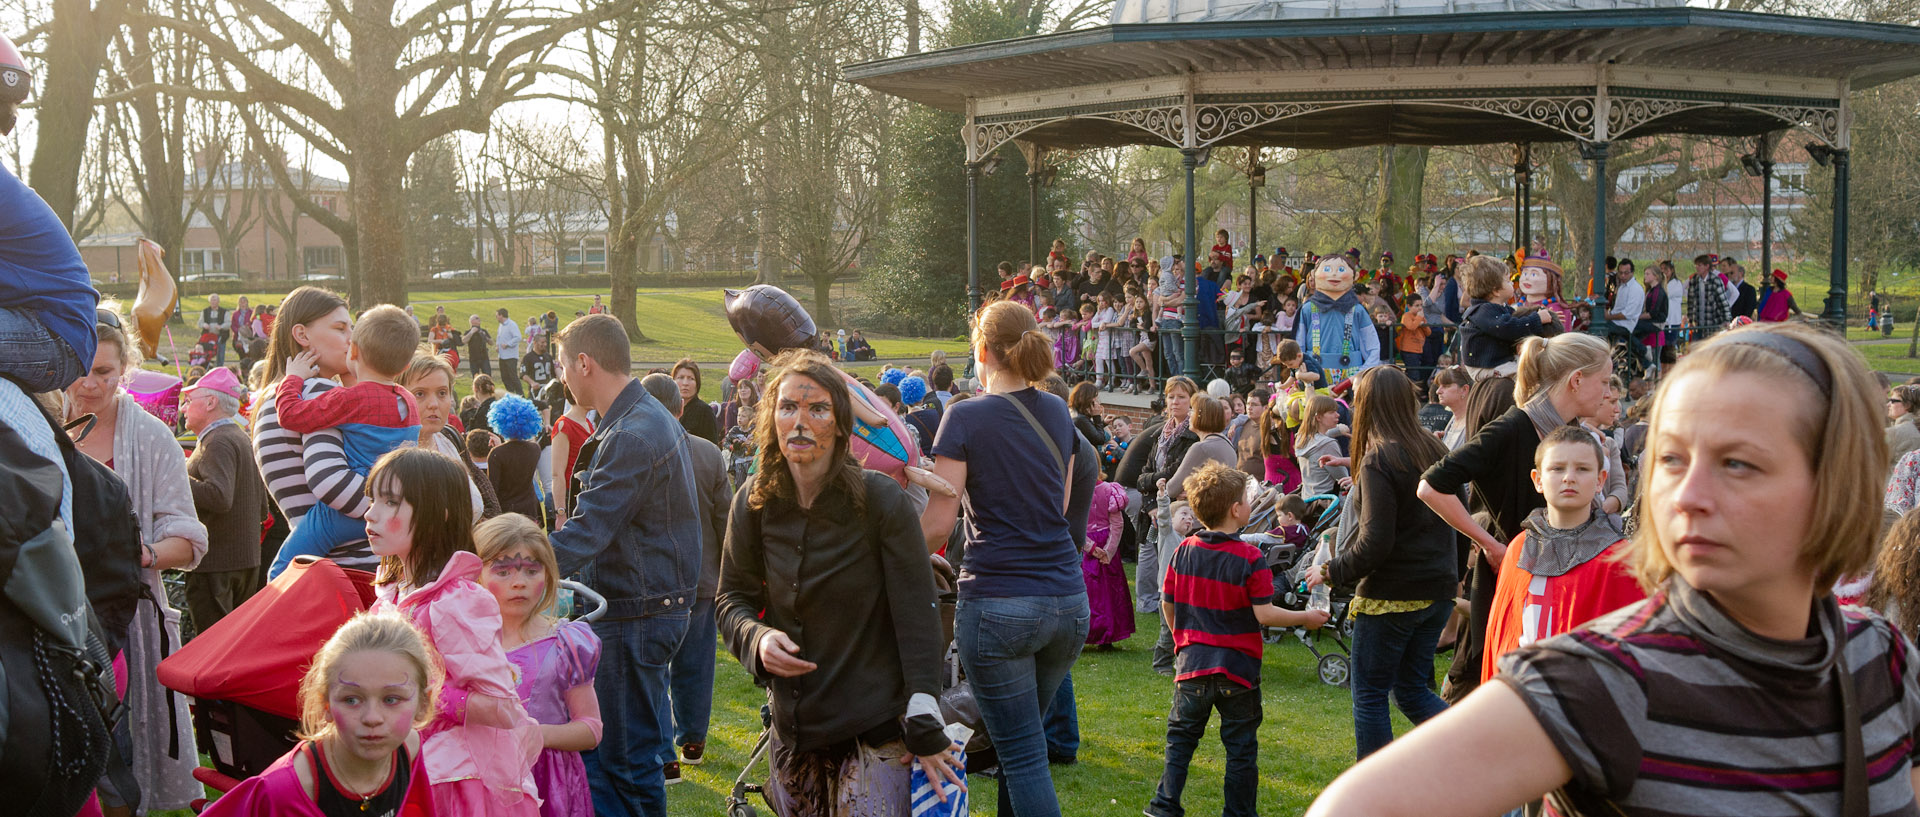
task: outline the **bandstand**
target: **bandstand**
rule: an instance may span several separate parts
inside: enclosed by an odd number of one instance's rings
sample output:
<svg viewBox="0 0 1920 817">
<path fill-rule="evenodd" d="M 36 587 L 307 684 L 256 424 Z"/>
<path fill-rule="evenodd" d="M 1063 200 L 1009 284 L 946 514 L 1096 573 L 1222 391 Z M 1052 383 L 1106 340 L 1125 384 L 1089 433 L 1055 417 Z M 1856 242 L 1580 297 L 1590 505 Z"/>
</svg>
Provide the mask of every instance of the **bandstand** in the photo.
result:
<svg viewBox="0 0 1920 817">
<path fill-rule="evenodd" d="M 1834 172 L 1833 243 L 1825 318 L 1842 322 L 1846 307 L 1850 92 L 1920 74 L 1920 27 L 1714 10 L 1650 0 L 1117 0 L 1109 26 L 959 47 L 843 67 L 848 81 L 965 117 L 969 300 L 979 305 L 976 187 L 979 175 L 1010 142 L 1024 155 L 1036 190 L 1050 151 L 1140 144 L 1173 147 L 1182 153 L 1186 188 L 1185 248 L 1195 248 L 1194 172 L 1214 146 L 1334 149 L 1383 144 L 1424 145 L 1515 144 L 1515 244 L 1526 246 L 1531 143 L 1573 142 L 1601 180 L 1612 142 L 1663 133 L 1755 138 L 1755 156 L 1770 187 L 1773 146 L 1785 128 L 1806 131 L 1813 160 Z M 1188 263 L 1184 329 L 1188 374 L 1197 370 L 1195 271 Z M 1593 268 L 1606 256 L 1608 185 L 1596 184 Z M 1763 247 L 1771 248 L 1771 207 L 1763 209 Z"/>
</svg>

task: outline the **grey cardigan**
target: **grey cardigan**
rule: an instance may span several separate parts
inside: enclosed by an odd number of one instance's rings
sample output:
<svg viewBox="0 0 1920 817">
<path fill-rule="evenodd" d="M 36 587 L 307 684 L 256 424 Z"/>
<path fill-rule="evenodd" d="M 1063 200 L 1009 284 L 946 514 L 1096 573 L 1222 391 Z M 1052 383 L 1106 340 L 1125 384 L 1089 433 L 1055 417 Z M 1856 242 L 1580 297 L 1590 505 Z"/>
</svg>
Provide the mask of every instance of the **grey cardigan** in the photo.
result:
<svg viewBox="0 0 1920 817">
<path fill-rule="evenodd" d="M 1175 472 L 1168 482 L 1168 495 L 1172 501 L 1184 498 L 1184 479 L 1210 462 L 1217 462 L 1230 469 L 1238 467 L 1239 456 L 1235 446 L 1221 433 L 1207 434 L 1198 442 L 1190 446 Z"/>
</svg>

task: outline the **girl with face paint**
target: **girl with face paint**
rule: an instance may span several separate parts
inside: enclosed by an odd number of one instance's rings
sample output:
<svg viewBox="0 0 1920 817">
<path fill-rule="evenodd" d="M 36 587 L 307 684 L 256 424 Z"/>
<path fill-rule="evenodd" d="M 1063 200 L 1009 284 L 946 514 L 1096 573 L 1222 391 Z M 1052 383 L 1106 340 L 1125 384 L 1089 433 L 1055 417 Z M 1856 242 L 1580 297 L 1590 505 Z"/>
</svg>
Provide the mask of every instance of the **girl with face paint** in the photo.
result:
<svg viewBox="0 0 1920 817">
<path fill-rule="evenodd" d="M 541 817 L 591 817 L 594 811 L 581 752 L 597 748 L 602 732 L 599 702 L 592 682 L 602 647 L 588 622 L 560 620 L 553 614 L 559 580 L 554 551 L 544 531 L 532 518 L 509 512 L 481 523 L 474 530 L 475 549 L 485 564 L 480 581 L 499 604 L 502 620 L 502 645 L 517 672 L 519 698 L 540 726 L 543 749 L 533 771 L 542 800 Z"/>
<path fill-rule="evenodd" d="M 415 732 L 432 718 L 440 676 L 419 631 L 398 616 L 361 614 L 342 626 L 319 651 L 300 685 L 301 741 L 293 750 L 210 805 L 204 813 L 210 817 L 313 817 L 346 812 L 377 817 L 432 812 L 420 736 Z"/>
<path fill-rule="evenodd" d="M 503 620 L 500 603 L 478 583 L 484 568 L 474 551 L 466 471 L 458 462 L 437 451 L 415 447 L 392 451 L 377 462 L 366 479 L 372 501 L 364 517 L 371 549 L 383 560 L 376 584 L 375 612 L 397 611 L 421 630 L 448 673 L 438 712 L 422 732 L 435 809 L 444 815 L 540 815 L 532 769 L 543 743 L 538 724 L 528 716 L 516 688 L 515 672 L 502 647 Z"/>
</svg>

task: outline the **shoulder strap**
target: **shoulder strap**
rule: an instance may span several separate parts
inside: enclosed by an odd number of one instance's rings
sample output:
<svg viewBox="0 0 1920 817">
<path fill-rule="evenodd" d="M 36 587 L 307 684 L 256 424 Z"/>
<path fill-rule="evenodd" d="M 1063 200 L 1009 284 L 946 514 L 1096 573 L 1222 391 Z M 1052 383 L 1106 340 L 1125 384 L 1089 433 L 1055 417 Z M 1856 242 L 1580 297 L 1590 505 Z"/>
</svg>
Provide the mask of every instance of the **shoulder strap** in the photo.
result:
<svg viewBox="0 0 1920 817">
<path fill-rule="evenodd" d="M 1044 427 L 1030 411 L 1017 399 L 1008 394 L 988 392 L 989 395 L 1003 398 L 1009 403 L 1013 405 L 1038 435 L 1045 445 L 1063 474 L 1069 476 L 1066 460 L 1057 444 L 1052 439 Z"/>
<path fill-rule="evenodd" d="M 1842 817 L 1869 817 L 1869 783 L 1862 734 L 1862 714 L 1859 709 L 1854 686 L 1854 678 L 1845 653 L 1846 625 L 1844 617 L 1836 616 L 1839 620 L 1835 638 L 1842 641 L 1835 662 L 1836 683 L 1839 687 L 1842 708 L 1844 757 Z"/>
</svg>

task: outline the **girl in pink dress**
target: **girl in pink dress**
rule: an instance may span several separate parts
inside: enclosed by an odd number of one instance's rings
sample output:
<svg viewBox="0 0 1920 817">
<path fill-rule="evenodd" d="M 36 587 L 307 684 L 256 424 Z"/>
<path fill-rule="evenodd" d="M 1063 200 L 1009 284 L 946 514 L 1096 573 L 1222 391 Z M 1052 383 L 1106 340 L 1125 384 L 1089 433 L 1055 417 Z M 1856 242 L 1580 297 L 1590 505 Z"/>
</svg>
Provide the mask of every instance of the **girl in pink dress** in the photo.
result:
<svg viewBox="0 0 1920 817">
<path fill-rule="evenodd" d="M 1088 519 L 1087 550 L 1083 558 L 1083 571 L 1091 612 L 1091 619 L 1086 643 L 1091 646 L 1106 646 L 1129 638 L 1135 630 L 1133 601 L 1118 553 L 1122 535 L 1127 497 L 1124 489 L 1117 482 L 1099 482 L 1094 489 Z"/>
<path fill-rule="evenodd" d="M 422 732 L 424 761 L 436 811 L 450 817 L 534 817 L 541 812 L 532 769 L 542 745 L 539 725 L 529 717 L 517 694 L 515 672 L 501 645 L 502 616 L 495 598 L 478 584 L 483 564 L 472 548 L 472 511 L 465 468 L 458 461 L 429 448 L 401 448 L 380 458 L 366 480 L 373 500 L 364 517 L 370 548 L 383 559 L 376 583 L 375 612 L 398 611 L 423 632 L 446 678 L 435 717 Z"/>
<path fill-rule="evenodd" d="M 431 817 L 435 814 L 422 757 L 421 740 L 415 730 L 432 718 L 439 677 L 421 633 L 398 616 L 361 614 L 344 624 L 317 653 L 300 686 L 302 740 L 294 749 L 214 802 L 202 813 L 207 817 L 324 817 L 344 811 L 372 817 Z"/>
<path fill-rule="evenodd" d="M 592 683 L 602 645 L 586 622 L 558 620 L 552 613 L 560 585 L 554 552 L 540 524 L 523 515 L 510 513 L 484 521 L 473 530 L 476 551 L 485 564 L 480 582 L 499 603 L 503 625 L 501 640 L 519 676 L 517 694 L 533 718 L 539 722 L 544 747 L 532 771 L 542 799 L 541 817 L 592 817 L 594 811 L 581 753 L 597 747 L 602 730 L 598 700 Z"/>
</svg>

